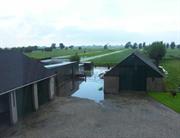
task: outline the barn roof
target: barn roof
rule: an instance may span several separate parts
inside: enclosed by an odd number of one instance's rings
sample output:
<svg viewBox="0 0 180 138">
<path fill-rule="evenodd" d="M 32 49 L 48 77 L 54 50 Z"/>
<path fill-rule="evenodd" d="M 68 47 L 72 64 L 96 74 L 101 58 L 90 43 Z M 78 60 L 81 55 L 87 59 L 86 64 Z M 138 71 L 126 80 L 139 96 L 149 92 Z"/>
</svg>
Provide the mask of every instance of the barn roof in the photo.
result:
<svg viewBox="0 0 180 138">
<path fill-rule="evenodd" d="M 24 86 L 32 83 L 38 81 L 48 78 L 54 75 L 54 73 L 44 67 L 43 64 L 38 61 L 34 59 L 29 58 L 23 54 L 19 52 L 9 51 L 1 51 L 0 54 L 0 95 L 4 93 L 6 93 L 10 91 Z"/>
<path fill-rule="evenodd" d="M 116 68 L 119 66 L 121 66 L 122 63 L 126 61 L 129 57 L 133 56 L 133 55 L 138 58 L 147 65 L 151 68 L 157 73 L 161 76 L 164 77 L 164 75 L 152 61 L 152 60 L 143 54 L 137 51 L 133 52 L 133 53 L 129 55 L 117 65 L 107 72 L 105 75 L 107 75 L 111 72 Z"/>
</svg>

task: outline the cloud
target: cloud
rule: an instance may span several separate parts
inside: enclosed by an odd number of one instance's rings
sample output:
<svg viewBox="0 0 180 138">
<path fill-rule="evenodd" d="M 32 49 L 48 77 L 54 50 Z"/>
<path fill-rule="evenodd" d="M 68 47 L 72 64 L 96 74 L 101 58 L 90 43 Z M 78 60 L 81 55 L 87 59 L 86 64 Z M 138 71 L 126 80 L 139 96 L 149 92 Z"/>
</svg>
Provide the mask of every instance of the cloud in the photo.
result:
<svg viewBox="0 0 180 138">
<path fill-rule="evenodd" d="M 173 41 L 180 42 L 180 17 L 180 12 L 179 8 L 180 2 L 179 0 L 145 0 L 138 0 L 134 1 L 130 0 L 68 0 L 17 0 L 14 1 L 10 0 L 0 0 L 0 46 L 6 47 L 11 46 L 44 45 L 49 45 L 53 42 L 60 43 L 58 42 L 63 42 L 67 44 L 91 44 L 117 43 L 129 41 L 145 41 L 150 42 L 156 40 Z"/>
</svg>

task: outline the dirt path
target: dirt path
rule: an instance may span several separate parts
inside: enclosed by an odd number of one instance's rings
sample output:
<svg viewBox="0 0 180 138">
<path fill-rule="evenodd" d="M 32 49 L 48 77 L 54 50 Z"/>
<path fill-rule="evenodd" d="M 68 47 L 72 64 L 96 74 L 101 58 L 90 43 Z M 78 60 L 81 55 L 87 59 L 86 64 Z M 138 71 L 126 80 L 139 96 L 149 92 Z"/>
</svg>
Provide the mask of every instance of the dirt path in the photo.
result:
<svg viewBox="0 0 180 138">
<path fill-rule="evenodd" d="M 39 111 L 30 115 L 24 120 L 8 130 L 5 134 L 1 134 L 1 136 L 8 137 L 12 137 L 19 138 L 23 137 L 30 138 L 28 137 L 39 138 L 80 138 L 134 138 L 179 138 L 180 134 L 180 116 L 176 113 L 171 110 L 145 96 L 126 96 L 118 96 L 104 97 L 107 99 L 100 104 L 98 104 L 90 100 L 75 98 L 57 98 L 53 101 L 41 107 Z"/>
</svg>

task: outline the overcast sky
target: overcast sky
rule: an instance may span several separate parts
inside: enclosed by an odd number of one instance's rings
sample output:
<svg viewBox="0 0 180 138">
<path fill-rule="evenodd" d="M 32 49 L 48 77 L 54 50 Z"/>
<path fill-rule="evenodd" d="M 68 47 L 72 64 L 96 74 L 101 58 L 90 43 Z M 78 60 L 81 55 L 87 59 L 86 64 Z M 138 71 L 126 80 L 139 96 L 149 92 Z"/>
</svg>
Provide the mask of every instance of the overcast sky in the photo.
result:
<svg viewBox="0 0 180 138">
<path fill-rule="evenodd" d="M 120 44 L 128 41 L 137 42 L 150 42 L 160 40 L 167 42 L 174 41 L 180 43 L 180 0 L 0 0 L 0 47 L 24 46 L 31 45 L 49 45 L 54 42 L 58 43 L 62 42 L 66 45 L 103 44 L 109 43 L 112 44 Z"/>
</svg>

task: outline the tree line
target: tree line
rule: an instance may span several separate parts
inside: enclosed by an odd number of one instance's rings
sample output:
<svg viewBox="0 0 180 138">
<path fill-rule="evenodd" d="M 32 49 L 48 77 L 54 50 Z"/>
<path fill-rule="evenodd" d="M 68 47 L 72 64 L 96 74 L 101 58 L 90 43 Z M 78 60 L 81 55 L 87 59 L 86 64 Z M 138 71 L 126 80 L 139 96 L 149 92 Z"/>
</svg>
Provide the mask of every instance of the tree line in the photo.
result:
<svg viewBox="0 0 180 138">
<path fill-rule="evenodd" d="M 9 50 L 14 51 L 28 53 L 32 53 L 30 52 L 38 50 L 45 51 L 52 51 L 52 50 L 57 48 L 62 49 L 72 49 L 75 47 L 73 45 L 69 46 L 65 46 L 63 43 L 59 43 L 59 45 L 56 45 L 56 43 L 52 43 L 51 46 L 47 47 L 42 47 L 34 46 L 20 47 L 6 48 L 0 48 L 0 51 L 4 50 L 7 51 Z M 82 49 L 82 47 L 79 47 L 79 49 Z"/>
<path fill-rule="evenodd" d="M 139 49 L 145 48 L 151 45 L 152 44 L 147 45 L 145 42 L 141 43 L 137 44 L 139 43 L 134 43 L 132 44 L 131 42 L 127 42 L 124 46 L 126 48 Z M 169 48 L 173 49 L 177 48 L 180 49 L 180 44 L 176 44 L 175 42 L 170 42 L 172 43 L 164 43 L 162 44 L 166 47 L 164 48 Z"/>
</svg>

